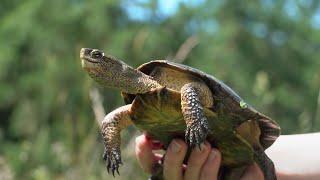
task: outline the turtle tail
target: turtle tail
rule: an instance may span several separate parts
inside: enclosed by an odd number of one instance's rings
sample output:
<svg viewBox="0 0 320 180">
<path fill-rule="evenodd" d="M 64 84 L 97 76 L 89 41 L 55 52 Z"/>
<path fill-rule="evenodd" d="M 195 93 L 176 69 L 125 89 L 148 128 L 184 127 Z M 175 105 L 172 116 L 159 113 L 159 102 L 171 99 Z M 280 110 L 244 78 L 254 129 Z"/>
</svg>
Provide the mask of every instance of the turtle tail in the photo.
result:
<svg viewBox="0 0 320 180">
<path fill-rule="evenodd" d="M 261 131 L 260 142 L 264 149 L 266 149 L 271 146 L 280 135 L 281 132 L 280 127 L 276 122 L 271 120 L 272 119 L 266 118 L 262 118 L 258 120 L 258 121 L 260 128 Z"/>
</svg>

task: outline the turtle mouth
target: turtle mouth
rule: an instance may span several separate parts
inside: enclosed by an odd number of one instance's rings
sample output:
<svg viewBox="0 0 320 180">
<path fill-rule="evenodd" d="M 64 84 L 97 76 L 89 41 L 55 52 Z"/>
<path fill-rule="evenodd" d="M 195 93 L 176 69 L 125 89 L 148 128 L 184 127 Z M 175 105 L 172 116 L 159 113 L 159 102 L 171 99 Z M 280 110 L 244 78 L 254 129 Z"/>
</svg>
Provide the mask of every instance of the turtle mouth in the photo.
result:
<svg viewBox="0 0 320 180">
<path fill-rule="evenodd" d="M 100 62 L 87 57 L 81 57 L 81 64 L 83 69 L 95 69 L 98 65 L 99 63 Z"/>
<path fill-rule="evenodd" d="M 98 63 L 100 62 L 91 58 L 85 57 L 83 57 L 82 59 L 81 57 L 82 61 L 86 61 L 92 63 Z"/>
<path fill-rule="evenodd" d="M 99 60 L 95 59 L 90 56 L 90 52 L 91 53 L 93 49 L 87 48 L 82 48 L 80 52 L 80 59 L 82 60 L 82 64 L 86 63 L 84 62 L 93 63 L 99 63 Z"/>
</svg>

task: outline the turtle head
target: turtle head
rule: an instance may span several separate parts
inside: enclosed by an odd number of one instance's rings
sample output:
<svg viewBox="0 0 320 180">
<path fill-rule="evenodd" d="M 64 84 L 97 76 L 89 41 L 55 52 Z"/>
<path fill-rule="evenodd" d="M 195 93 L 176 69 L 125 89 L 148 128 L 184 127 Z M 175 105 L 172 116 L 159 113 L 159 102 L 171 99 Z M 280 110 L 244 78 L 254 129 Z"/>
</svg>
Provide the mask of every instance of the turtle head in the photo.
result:
<svg viewBox="0 0 320 180">
<path fill-rule="evenodd" d="M 101 85 L 108 87 L 111 87 L 119 89 L 122 91 L 130 93 L 137 93 L 142 91 L 144 92 L 150 89 L 150 85 L 155 83 L 146 75 L 134 69 L 123 62 L 110 55 L 107 55 L 103 52 L 101 50 L 88 48 L 82 48 L 80 51 L 80 57 L 82 64 L 82 68 L 87 71 L 90 76 Z"/>
<path fill-rule="evenodd" d="M 123 68 L 122 67 L 123 62 L 122 62 L 118 60 L 114 57 L 107 55 L 102 51 L 97 49 L 86 48 L 82 48 L 80 52 L 80 56 L 82 67 L 91 77 L 101 85 L 110 87 L 114 86 L 114 81 L 115 81 L 114 77 L 116 77 L 116 74 L 120 73 L 119 69 Z"/>
<path fill-rule="evenodd" d="M 82 48 L 80 52 L 80 57 L 82 61 L 82 65 L 84 69 L 87 68 L 92 68 L 92 67 L 97 65 L 103 61 L 105 61 L 104 58 L 104 52 L 101 51 L 97 49 L 86 48 Z"/>
</svg>

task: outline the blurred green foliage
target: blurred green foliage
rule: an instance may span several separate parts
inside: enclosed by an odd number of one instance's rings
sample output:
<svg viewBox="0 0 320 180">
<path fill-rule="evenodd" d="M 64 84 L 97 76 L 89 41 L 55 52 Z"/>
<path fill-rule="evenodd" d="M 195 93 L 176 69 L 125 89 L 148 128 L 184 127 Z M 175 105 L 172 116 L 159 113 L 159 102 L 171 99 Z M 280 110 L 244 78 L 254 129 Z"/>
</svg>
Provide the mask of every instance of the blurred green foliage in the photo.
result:
<svg viewBox="0 0 320 180">
<path fill-rule="evenodd" d="M 74 0 L 57 0 L 53 1 L 39 0 L 2 0 L 0 6 L 0 166 L 0 177 L 36 179 L 91 179 L 112 178 L 107 174 L 101 158 L 103 148 L 89 95 L 90 88 L 97 85 L 81 70 L 79 51 L 81 47 L 93 47 L 101 49 L 122 59 L 127 63 L 135 67 L 151 59 L 172 59 L 181 46 L 192 36 L 199 42 L 186 57 L 184 63 L 216 76 L 234 89 L 250 104 L 279 122 L 284 134 L 320 131 L 320 101 L 319 97 L 320 79 L 320 2 L 315 0 L 301 1 L 271 0 L 249 1 L 208 1 L 182 1 L 173 14 L 167 15 L 160 10 L 159 1 L 99 0 L 94 1 Z M 129 138 L 137 135 L 133 127 L 123 133 L 123 151 L 125 164 L 120 170 L 122 175 L 116 179 L 127 179 L 134 177 L 138 179 L 147 177 L 139 167 L 134 157 L 134 139 Z M 103 96 L 104 107 L 107 112 L 123 104 L 118 91 L 99 88 Z M 131 14 L 141 15 L 140 19 L 133 19 Z"/>
</svg>

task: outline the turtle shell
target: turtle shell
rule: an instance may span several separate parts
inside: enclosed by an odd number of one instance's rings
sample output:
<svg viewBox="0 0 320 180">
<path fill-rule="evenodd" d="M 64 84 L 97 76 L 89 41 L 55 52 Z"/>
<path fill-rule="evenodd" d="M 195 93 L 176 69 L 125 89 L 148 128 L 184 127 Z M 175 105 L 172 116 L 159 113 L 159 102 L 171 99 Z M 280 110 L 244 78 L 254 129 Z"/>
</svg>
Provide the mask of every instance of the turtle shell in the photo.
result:
<svg viewBox="0 0 320 180">
<path fill-rule="evenodd" d="M 207 139 L 215 146 L 219 148 L 223 156 L 223 164 L 233 166 L 240 164 L 247 164 L 253 162 L 253 146 L 259 146 L 265 149 L 272 145 L 280 134 L 280 127 L 275 121 L 257 111 L 252 107 L 244 102 L 232 89 L 216 78 L 201 71 L 185 65 L 163 60 L 155 60 L 141 65 L 136 69 L 148 75 L 157 67 L 164 67 L 190 74 L 203 80 L 212 92 L 213 96 L 213 106 L 205 109 L 205 114 L 210 125 L 210 132 Z M 122 93 L 124 99 L 127 104 L 132 103 L 131 116 L 135 125 L 140 129 L 148 133 L 155 138 L 158 139 L 166 145 L 174 138 L 179 137 L 184 138 L 184 131 L 186 127 L 181 111 L 180 93 L 164 87 L 142 94 L 130 94 Z"/>
</svg>

